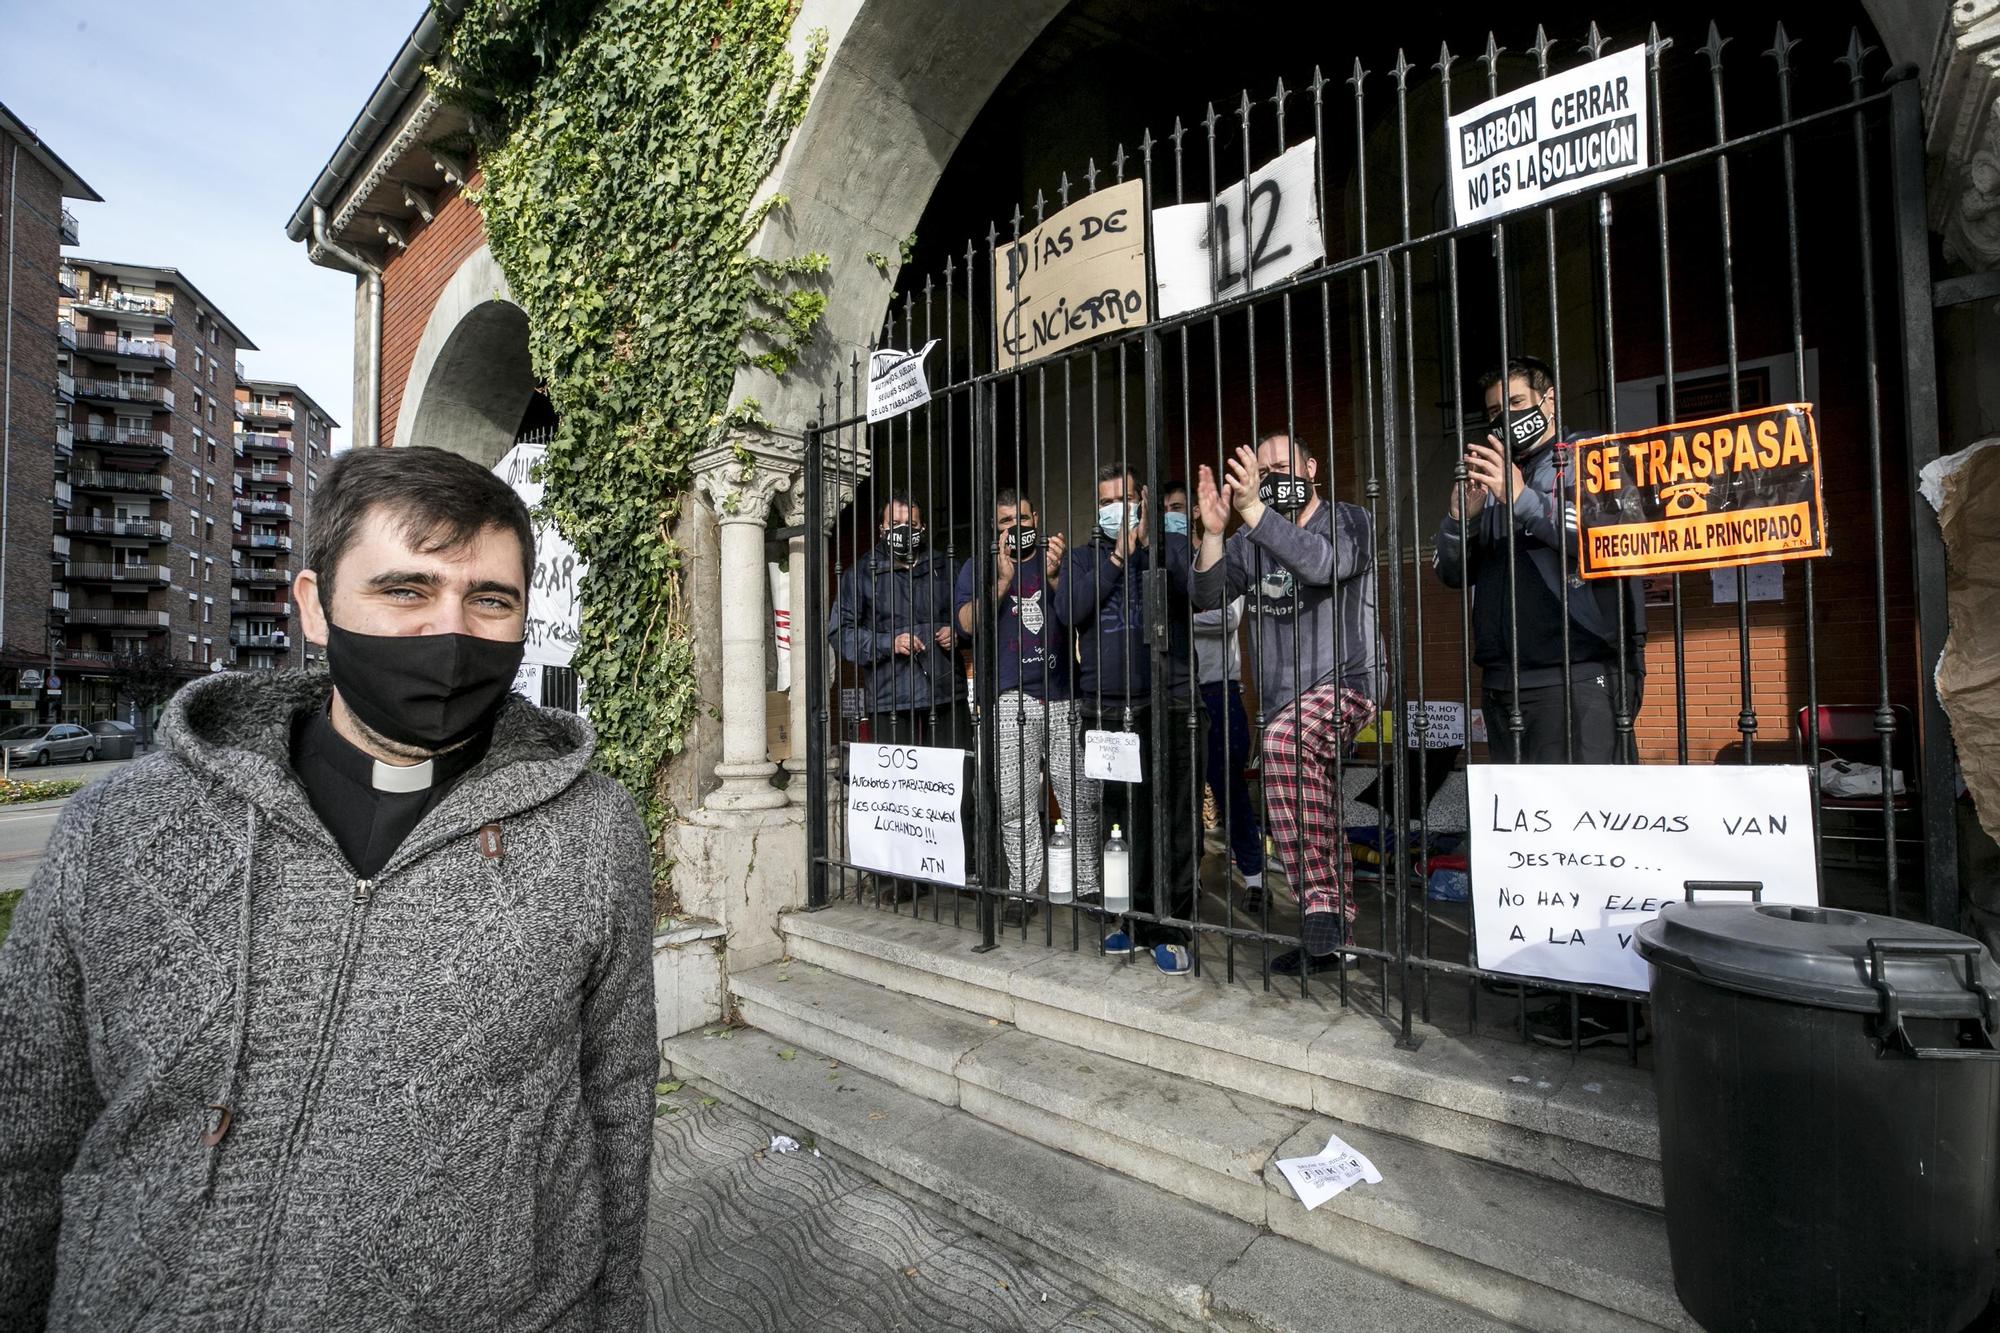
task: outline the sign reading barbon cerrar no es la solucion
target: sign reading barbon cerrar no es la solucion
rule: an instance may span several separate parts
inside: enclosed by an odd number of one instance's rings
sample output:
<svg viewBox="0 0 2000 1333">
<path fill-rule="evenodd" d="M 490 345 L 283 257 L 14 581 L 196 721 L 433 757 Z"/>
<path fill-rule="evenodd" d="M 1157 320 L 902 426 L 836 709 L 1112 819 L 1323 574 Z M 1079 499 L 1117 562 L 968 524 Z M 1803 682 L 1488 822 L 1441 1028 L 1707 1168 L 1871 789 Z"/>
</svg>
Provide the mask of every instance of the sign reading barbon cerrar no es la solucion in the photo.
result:
<svg viewBox="0 0 2000 1333">
<path fill-rule="evenodd" d="M 1740 564 L 1823 556 L 1828 552 L 1817 435 L 1810 404 L 1786 403 L 1704 419 L 1587 439 L 1572 445 L 1580 575 L 1590 578 L 1676 573 Z"/>
</svg>

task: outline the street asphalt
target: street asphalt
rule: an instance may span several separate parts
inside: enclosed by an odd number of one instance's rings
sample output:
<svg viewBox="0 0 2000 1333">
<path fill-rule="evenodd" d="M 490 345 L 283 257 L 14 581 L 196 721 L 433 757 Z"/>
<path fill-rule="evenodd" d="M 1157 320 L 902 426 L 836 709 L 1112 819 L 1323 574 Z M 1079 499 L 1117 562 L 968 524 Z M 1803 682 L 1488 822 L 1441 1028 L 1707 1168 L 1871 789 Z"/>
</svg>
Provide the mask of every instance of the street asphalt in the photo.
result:
<svg viewBox="0 0 2000 1333">
<path fill-rule="evenodd" d="M 0 807 L 0 893 L 25 888 L 42 856 L 45 845 L 66 802 L 60 801 Z M 129 760 L 91 762 L 90 764 L 68 763 L 14 770 L 13 777 L 22 781 L 82 780 L 87 784 L 125 767 Z"/>
</svg>

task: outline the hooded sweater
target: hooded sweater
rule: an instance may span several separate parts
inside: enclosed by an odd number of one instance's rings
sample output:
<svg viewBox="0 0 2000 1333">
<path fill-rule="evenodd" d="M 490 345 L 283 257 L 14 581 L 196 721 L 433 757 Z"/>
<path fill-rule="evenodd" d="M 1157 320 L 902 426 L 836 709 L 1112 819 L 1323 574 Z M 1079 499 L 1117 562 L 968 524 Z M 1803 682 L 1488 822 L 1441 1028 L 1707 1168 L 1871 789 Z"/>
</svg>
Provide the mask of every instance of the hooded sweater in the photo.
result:
<svg viewBox="0 0 2000 1333">
<path fill-rule="evenodd" d="M 288 762 L 292 719 L 328 699 L 324 674 L 228 672 L 185 686 L 169 704 L 158 751 L 79 793 L 64 811 L 0 951 L 0 1328 L 65 1330 L 579 1330 L 639 1328 L 647 1307 L 640 1274 L 657 1054 L 650 956 L 650 864 L 645 827 L 624 790 L 586 767 L 594 741 L 584 721 L 507 698 L 486 755 L 417 825 L 375 877 L 358 879 L 313 811 Z"/>
</svg>

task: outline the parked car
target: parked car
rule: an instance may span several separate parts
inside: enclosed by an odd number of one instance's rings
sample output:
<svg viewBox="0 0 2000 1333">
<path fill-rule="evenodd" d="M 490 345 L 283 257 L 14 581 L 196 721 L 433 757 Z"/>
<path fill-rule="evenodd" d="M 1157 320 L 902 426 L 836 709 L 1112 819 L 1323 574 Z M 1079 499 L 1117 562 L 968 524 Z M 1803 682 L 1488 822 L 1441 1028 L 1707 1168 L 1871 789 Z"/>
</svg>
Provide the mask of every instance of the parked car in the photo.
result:
<svg viewBox="0 0 2000 1333">
<path fill-rule="evenodd" d="M 138 738 L 136 729 L 128 723 L 106 719 L 91 724 L 89 730 L 97 737 L 99 758 L 108 760 L 133 759 Z"/>
<path fill-rule="evenodd" d="M 58 760 L 76 759 L 88 762 L 96 758 L 100 749 L 98 738 L 80 726 L 61 723 L 19 725 L 0 733 L 0 745 L 4 745 L 12 765 L 35 764 L 47 765 Z"/>
</svg>

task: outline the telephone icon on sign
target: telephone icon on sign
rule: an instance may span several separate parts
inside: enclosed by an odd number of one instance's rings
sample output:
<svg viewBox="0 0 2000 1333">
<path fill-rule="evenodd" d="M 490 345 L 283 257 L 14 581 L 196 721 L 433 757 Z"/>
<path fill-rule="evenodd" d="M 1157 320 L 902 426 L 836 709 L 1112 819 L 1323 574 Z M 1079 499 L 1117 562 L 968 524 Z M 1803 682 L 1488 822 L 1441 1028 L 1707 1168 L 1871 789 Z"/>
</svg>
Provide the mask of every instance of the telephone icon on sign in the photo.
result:
<svg viewBox="0 0 2000 1333">
<path fill-rule="evenodd" d="M 1658 493 L 1666 514 L 1670 516 L 1678 516 L 1702 513 L 1708 509 L 1707 494 L 1710 489 L 1709 482 L 1684 482 L 1665 487 Z"/>
</svg>

